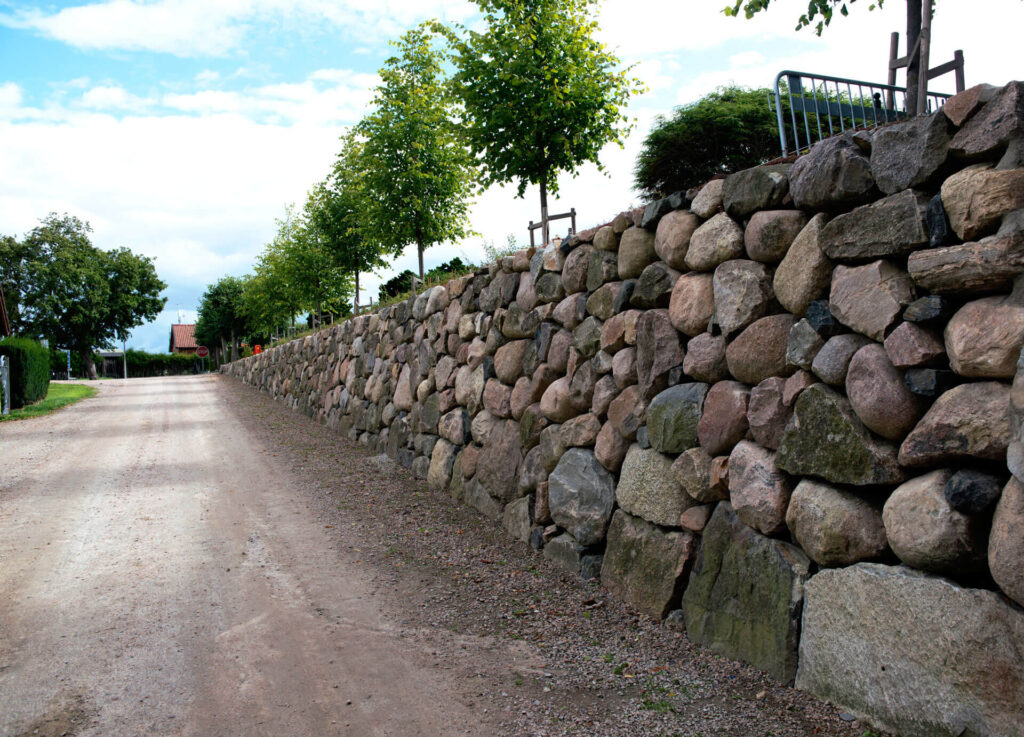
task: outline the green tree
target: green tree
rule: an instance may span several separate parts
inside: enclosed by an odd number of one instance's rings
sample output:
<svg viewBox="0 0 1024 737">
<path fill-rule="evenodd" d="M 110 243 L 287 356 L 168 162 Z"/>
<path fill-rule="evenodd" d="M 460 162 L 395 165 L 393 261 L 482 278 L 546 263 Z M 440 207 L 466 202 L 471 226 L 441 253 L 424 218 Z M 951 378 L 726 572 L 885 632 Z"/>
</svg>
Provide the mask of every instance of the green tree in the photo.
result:
<svg viewBox="0 0 1024 737">
<path fill-rule="evenodd" d="M 934 4 L 934 0 L 906 0 L 907 9 L 906 20 L 906 30 L 907 50 L 915 50 L 906 69 L 906 111 L 908 115 L 916 115 L 919 107 L 917 98 L 921 56 L 918 52 L 920 41 L 928 41 Z M 808 0 L 807 12 L 800 15 L 797 21 L 796 30 L 813 25 L 818 36 L 830 23 L 837 8 L 841 16 L 848 16 L 849 8 L 856 0 Z M 724 8 L 724 14 L 731 16 L 738 17 L 741 11 L 746 18 L 750 19 L 759 12 L 767 10 L 773 0 L 734 0 L 733 4 Z M 871 0 L 868 6 L 870 10 L 883 6 L 885 0 Z M 924 18 L 925 7 L 928 11 L 928 17 Z"/>
<path fill-rule="evenodd" d="M 364 140 L 361 158 L 366 207 L 365 238 L 379 245 L 383 253 L 399 253 L 407 244 L 416 243 L 420 278 L 424 275 L 423 250 L 434 244 L 468 236 L 468 201 L 474 169 L 472 157 L 464 144 L 455 120 L 454 100 L 442 69 L 444 54 L 434 46 L 431 34 L 423 27 L 406 32 L 396 44 L 401 53 L 388 59 L 380 72 L 382 83 L 377 87 L 374 110 L 359 123 L 357 130 Z"/>
<path fill-rule="evenodd" d="M 34 337 L 47 338 L 54 344 L 80 354 L 87 377 L 97 378 L 92 351 L 127 339 L 132 329 L 156 317 L 167 301 L 159 293 L 167 286 L 158 277 L 151 259 L 134 253 L 124 248 L 104 252 L 92 245 L 89 236 L 90 226 L 76 217 L 52 213 L 25 237 L 24 243 L 34 257 L 26 265 L 27 286 L 24 290 L 21 316 L 23 332 Z"/>
<path fill-rule="evenodd" d="M 29 286 L 28 275 L 28 264 L 39 256 L 37 247 L 29 243 L 21 242 L 10 236 L 0 236 L 0 286 L 2 286 L 12 335 L 20 333 L 24 326 L 21 317 L 21 308 Z"/>
<path fill-rule="evenodd" d="M 582 164 L 593 161 L 600 169 L 599 153 L 608 142 L 622 144 L 629 127 L 623 110 L 630 97 L 643 87 L 624 70 L 619 70 L 620 61 L 593 37 L 597 27 L 589 12 L 596 0 L 474 0 L 484 13 L 485 30 L 466 32 L 464 39 L 450 30 L 447 35 L 454 48 L 455 82 L 464 107 L 464 128 L 473 154 L 481 159 L 485 185 L 518 181 L 518 196 L 522 197 L 528 185 L 539 185 L 542 219 L 547 241 L 547 192 L 558 192 L 557 172 L 576 173 Z"/>
<path fill-rule="evenodd" d="M 670 118 L 658 116 L 643 144 L 635 166 L 635 186 L 650 201 L 707 181 L 717 174 L 723 174 L 758 165 L 778 156 L 778 134 L 775 115 L 766 104 L 768 89 L 747 89 L 733 86 L 720 88 L 697 101 L 677 108 Z"/>
<path fill-rule="evenodd" d="M 327 180 L 314 188 L 309 215 L 310 223 L 324 238 L 331 253 L 334 265 L 354 278 L 354 303 L 358 307 L 360 272 L 369 272 L 387 265 L 380 244 L 366 237 L 365 217 L 369 209 L 363 180 L 364 172 L 361 144 L 352 131 L 342 136 L 342 148 L 336 159 L 331 173 Z"/>
<path fill-rule="evenodd" d="M 330 234 L 319 229 L 314 223 L 313 214 L 318 208 L 318 192 L 322 192 L 322 187 L 315 187 L 309 194 L 301 214 L 297 215 L 289 208 L 283 226 L 287 230 L 282 234 L 285 247 L 286 265 L 291 281 L 299 296 L 301 308 L 307 310 L 313 317 L 311 324 L 315 327 L 321 324 L 325 313 L 338 314 L 342 312 L 342 305 L 352 296 L 352 276 L 336 264 Z"/>
<path fill-rule="evenodd" d="M 248 326 L 242 300 L 244 285 L 242 278 L 228 276 L 222 278 L 207 288 L 201 298 L 195 330 L 195 338 L 199 345 L 212 346 L 218 353 L 219 363 L 228 360 L 228 351 L 230 348 L 230 360 L 237 360 L 240 340 L 247 334 Z"/>
</svg>

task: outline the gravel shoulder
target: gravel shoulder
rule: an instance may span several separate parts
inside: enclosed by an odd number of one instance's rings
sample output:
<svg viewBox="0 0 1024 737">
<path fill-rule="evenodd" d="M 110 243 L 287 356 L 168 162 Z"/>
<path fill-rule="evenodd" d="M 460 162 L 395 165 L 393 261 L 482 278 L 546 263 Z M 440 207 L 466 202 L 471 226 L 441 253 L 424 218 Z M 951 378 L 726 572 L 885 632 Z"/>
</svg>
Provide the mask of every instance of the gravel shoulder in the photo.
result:
<svg viewBox="0 0 1024 737">
<path fill-rule="evenodd" d="M 218 390 L 235 418 L 263 447 L 275 449 L 274 463 L 295 480 L 296 501 L 308 505 L 332 534 L 335 546 L 352 559 L 403 636 L 420 644 L 425 664 L 460 687 L 461 698 L 493 735 L 630 735 L 766 737 L 821 735 L 876 737 L 881 734 L 859 722 L 846 722 L 835 708 L 743 664 L 720 657 L 610 597 L 597 583 L 578 580 L 477 514 L 440 493 L 431 492 L 413 474 L 240 383 L 224 377 Z"/>
</svg>

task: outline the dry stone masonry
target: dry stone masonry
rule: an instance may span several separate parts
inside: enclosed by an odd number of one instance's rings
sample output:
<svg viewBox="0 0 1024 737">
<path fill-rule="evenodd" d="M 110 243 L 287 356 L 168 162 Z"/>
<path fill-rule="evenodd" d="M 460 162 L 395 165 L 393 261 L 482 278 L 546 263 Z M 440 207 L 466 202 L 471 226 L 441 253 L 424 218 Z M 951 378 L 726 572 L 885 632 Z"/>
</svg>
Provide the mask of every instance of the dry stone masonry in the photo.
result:
<svg viewBox="0 0 1024 737">
<path fill-rule="evenodd" d="M 1024 83 L 981 87 L 959 94 L 931 116 L 825 140 L 796 162 L 756 167 L 615 217 L 610 222 L 539 250 L 530 249 L 399 303 L 225 367 L 225 371 L 405 466 L 431 487 L 471 506 L 562 566 L 591 578 L 648 615 L 685 622 L 688 637 L 729 657 L 742 659 L 879 725 L 910 736 L 1024 736 L 1024 209 Z"/>
</svg>

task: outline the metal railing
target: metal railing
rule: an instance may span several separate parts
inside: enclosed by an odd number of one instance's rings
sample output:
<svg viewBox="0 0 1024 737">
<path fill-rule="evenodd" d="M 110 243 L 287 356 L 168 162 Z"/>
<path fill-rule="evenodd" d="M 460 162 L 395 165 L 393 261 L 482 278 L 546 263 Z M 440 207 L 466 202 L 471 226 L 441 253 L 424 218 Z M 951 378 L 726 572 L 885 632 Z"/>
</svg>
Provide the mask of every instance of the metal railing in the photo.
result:
<svg viewBox="0 0 1024 737">
<path fill-rule="evenodd" d="M 774 100 L 783 157 L 805 152 L 816 142 L 848 130 L 871 128 L 906 119 L 906 89 L 894 85 L 875 83 L 788 70 L 784 70 L 776 76 L 774 86 Z M 928 92 L 923 113 L 929 113 L 938 109 L 952 95 Z"/>
</svg>

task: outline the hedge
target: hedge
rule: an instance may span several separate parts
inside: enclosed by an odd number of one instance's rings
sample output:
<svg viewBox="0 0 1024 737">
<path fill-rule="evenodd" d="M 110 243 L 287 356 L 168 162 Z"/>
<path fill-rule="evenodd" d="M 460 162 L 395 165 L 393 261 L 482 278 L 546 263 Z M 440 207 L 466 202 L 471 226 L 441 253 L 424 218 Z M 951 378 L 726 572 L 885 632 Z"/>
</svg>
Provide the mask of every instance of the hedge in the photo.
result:
<svg viewBox="0 0 1024 737">
<path fill-rule="evenodd" d="M 50 357 L 48 349 L 37 341 L 28 338 L 10 337 L 0 341 L 0 353 L 9 357 L 10 364 L 11 408 L 22 407 L 45 398 L 50 380 Z"/>
<path fill-rule="evenodd" d="M 129 349 L 126 354 L 128 373 L 129 377 L 149 377 L 158 376 L 192 374 L 199 359 L 189 354 L 150 353 L 145 351 Z"/>
</svg>

